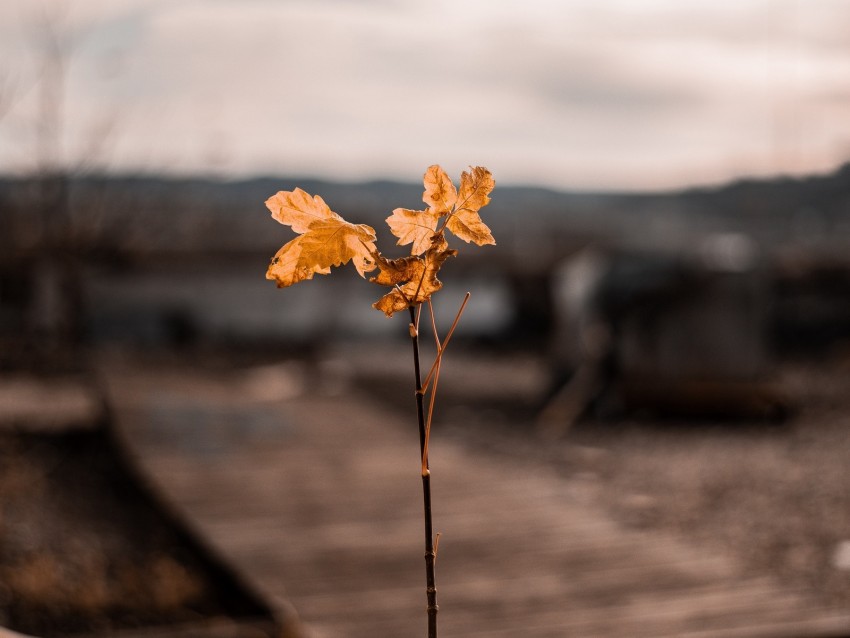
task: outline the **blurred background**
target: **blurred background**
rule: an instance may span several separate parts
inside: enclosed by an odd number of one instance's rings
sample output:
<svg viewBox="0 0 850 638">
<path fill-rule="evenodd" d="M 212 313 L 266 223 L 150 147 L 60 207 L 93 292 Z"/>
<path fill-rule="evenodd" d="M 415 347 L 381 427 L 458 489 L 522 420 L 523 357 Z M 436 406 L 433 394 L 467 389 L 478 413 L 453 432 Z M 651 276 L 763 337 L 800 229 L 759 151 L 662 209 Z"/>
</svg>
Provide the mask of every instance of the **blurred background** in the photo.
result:
<svg viewBox="0 0 850 638">
<path fill-rule="evenodd" d="M 4 459 L 0 511 L 0 622 L 39 636 L 142 625 L 158 615 L 183 622 L 182 608 L 240 614 L 205 589 L 203 569 L 170 551 L 183 540 L 141 550 L 130 524 L 107 535 L 129 537 L 109 552 L 125 556 L 145 613 L 123 610 L 121 570 L 105 559 L 104 515 L 100 492 L 137 461 L 153 479 L 156 511 L 160 494 L 277 601 L 290 601 L 317 635 L 358 635 L 350 582 L 329 577 L 311 589 L 324 560 L 341 566 L 339 540 L 281 551 L 280 539 L 335 524 L 345 484 L 338 463 L 357 463 L 328 443 L 342 436 L 334 428 L 364 426 L 353 448 L 397 436 L 413 414 L 406 319 L 387 319 L 370 306 L 383 292 L 349 268 L 282 291 L 264 278 L 269 259 L 294 234 L 271 219 L 263 201 L 278 191 L 302 187 L 349 220 L 374 226 L 385 254 L 402 255 L 383 221 L 395 207 L 421 208 L 421 174 L 438 162 L 456 180 L 468 165 L 487 166 L 498 184 L 481 216 L 496 236 L 497 246 L 453 245 L 461 254 L 442 268 L 443 289 L 435 299 L 437 326 L 446 331 L 467 289 L 473 293 L 447 356 L 434 427 L 462 464 L 515 463 L 528 476 L 551 475 L 581 497 L 544 508 L 561 525 L 581 504 L 617 527 L 727 558 L 736 583 L 766 577 L 784 592 L 734 614 L 717 611 L 715 631 L 764 622 L 820 621 L 848 611 L 850 595 L 850 251 L 850 5 L 838 0 L 749 0 L 734 2 L 527 0 L 523 3 L 370 1 L 11 1 L 0 6 L 0 409 Z M 68 513 L 46 505 L 69 475 L 93 470 L 63 437 L 104 429 L 122 432 L 100 488 L 81 478 L 72 498 L 87 504 Z M 545 636 L 565 625 L 548 606 L 477 608 L 474 596 L 458 607 L 501 624 L 535 615 L 550 619 L 521 634 Z M 598 636 L 612 608 L 626 609 L 635 622 L 651 612 L 606 598 L 602 589 L 589 603 Z M 554 577 L 526 584 L 554 607 L 575 594 Z M 279 521 L 247 546 L 241 529 L 252 516 Z M 360 468 L 366 488 L 395 453 L 387 448 Z M 536 573 L 547 560 L 515 547 L 518 574 Z M 486 498 L 469 498 L 481 512 L 477 533 L 497 527 Z M 693 591 L 679 601 L 691 630 L 700 623 Z M 392 587 L 396 566 L 375 569 L 377 589 Z M 80 603 L 79 581 L 109 583 Z M 275 499 L 269 484 L 294 486 L 287 506 Z M 687 635 L 684 629 L 640 624 L 654 635 Z M 387 606 L 384 630 L 390 631 L 405 602 Z M 78 545 L 77 564 L 61 563 L 69 539 Z M 373 635 L 375 617 L 361 619 L 363 635 Z M 636 591 L 654 579 L 645 573 L 632 584 Z M 531 514 L 515 524 L 534 534 Z M 365 413 L 387 430 L 368 429 Z M 166 582 L 173 596 L 155 598 Z"/>
</svg>

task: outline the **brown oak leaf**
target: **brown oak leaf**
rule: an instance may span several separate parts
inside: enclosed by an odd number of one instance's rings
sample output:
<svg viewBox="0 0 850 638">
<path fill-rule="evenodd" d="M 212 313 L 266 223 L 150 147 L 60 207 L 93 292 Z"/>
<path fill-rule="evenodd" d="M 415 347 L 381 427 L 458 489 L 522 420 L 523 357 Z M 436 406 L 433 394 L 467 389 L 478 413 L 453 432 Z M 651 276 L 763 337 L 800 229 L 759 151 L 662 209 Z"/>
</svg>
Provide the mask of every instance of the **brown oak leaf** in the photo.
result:
<svg viewBox="0 0 850 638">
<path fill-rule="evenodd" d="M 438 165 L 432 165 L 426 171 L 423 177 L 425 189 L 422 198 L 429 208 L 421 212 L 397 207 L 386 221 L 392 233 L 398 238 L 398 246 L 412 243 L 411 254 L 420 256 L 429 248 L 434 234 L 443 230 L 438 228 L 439 218 L 446 217 L 445 227 L 462 240 L 480 245 L 496 244 L 491 232 L 480 218 L 479 210 L 490 202 L 489 194 L 495 186 L 491 173 L 484 167 L 472 167 L 470 172 L 462 172 L 460 193 L 444 170 Z"/>
<path fill-rule="evenodd" d="M 369 279 L 378 284 L 394 286 L 392 290 L 375 303 L 372 306 L 382 311 L 389 317 L 398 312 L 427 301 L 431 295 L 442 287 L 442 283 L 437 277 L 440 268 L 448 257 L 456 255 L 457 251 L 448 248 L 444 238 L 440 234 L 423 256 L 412 256 L 389 260 L 377 255 L 377 264 L 380 271 L 378 275 Z"/>
<path fill-rule="evenodd" d="M 425 188 L 423 195 L 423 201 L 428 205 L 430 210 L 440 216 L 444 216 L 452 212 L 458 196 L 457 191 L 451 180 L 442 168 L 438 165 L 432 165 L 427 169 L 423 179 Z"/>
<path fill-rule="evenodd" d="M 489 228 L 482 221 L 479 214 L 479 210 L 490 202 L 489 194 L 495 186 L 495 182 L 489 170 L 482 167 L 472 167 L 471 172 L 463 171 L 461 178 L 461 186 L 452 212 L 447 219 L 446 226 L 454 235 L 467 242 L 473 242 L 479 246 L 496 243 Z"/>
<path fill-rule="evenodd" d="M 389 218 L 385 219 L 391 231 L 398 239 L 397 245 L 413 244 L 410 252 L 414 255 L 419 255 L 425 252 L 431 244 L 431 240 L 435 233 L 440 216 L 432 209 L 417 211 L 401 208 L 397 208 Z"/>
<path fill-rule="evenodd" d="M 292 191 L 280 191 L 266 200 L 265 204 L 270 211 L 274 219 L 283 224 L 291 226 L 296 233 L 305 233 L 312 222 L 321 219 L 343 219 L 332 211 L 320 196 L 311 196 L 299 187 Z"/>
<path fill-rule="evenodd" d="M 284 245 L 272 259 L 266 274 L 267 279 L 276 281 L 278 287 L 287 287 L 304 280 L 312 279 L 314 274 L 329 274 L 331 266 L 339 266 L 352 261 L 361 277 L 375 268 L 376 236 L 374 229 L 364 224 L 351 224 L 330 209 L 320 196 L 312 197 L 300 188 L 290 192 L 281 191 L 267 200 L 266 204 L 275 219 L 281 223 L 289 226 L 300 235 Z"/>
</svg>

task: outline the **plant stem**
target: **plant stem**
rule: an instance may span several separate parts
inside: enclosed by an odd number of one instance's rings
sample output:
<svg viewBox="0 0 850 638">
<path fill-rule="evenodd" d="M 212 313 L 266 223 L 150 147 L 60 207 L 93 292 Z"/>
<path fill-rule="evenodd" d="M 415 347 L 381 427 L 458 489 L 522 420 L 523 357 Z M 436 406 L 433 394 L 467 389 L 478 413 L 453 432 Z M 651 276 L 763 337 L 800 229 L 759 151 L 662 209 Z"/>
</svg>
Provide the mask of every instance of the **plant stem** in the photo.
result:
<svg viewBox="0 0 850 638">
<path fill-rule="evenodd" d="M 423 463 L 422 479 L 424 508 L 426 580 L 427 609 L 428 621 L 428 638 L 437 638 L 437 616 L 438 608 L 436 595 L 435 572 L 436 553 L 434 547 L 431 500 L 430 473 L 425 456 L 426 452 L 426 424 L 424 408 L 424 393 L 421 386 L 421 379 L 418 334 L 418 321 L 415 309 L 410 307 L 410 332 L 413 348 L 417 412 L 420 438 L 420 452 Z"/>
</svg>

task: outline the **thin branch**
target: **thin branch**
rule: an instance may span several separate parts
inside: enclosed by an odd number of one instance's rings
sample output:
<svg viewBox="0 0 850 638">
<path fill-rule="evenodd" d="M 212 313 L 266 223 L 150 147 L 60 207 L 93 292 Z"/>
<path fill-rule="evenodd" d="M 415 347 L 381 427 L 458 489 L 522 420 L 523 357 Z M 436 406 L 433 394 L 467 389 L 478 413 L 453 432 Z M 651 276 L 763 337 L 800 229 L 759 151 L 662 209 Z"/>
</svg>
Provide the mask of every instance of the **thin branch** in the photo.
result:
<svg viewBox="0 0 850 638">
<path fill-rule="evenodd" d="M 425 429 L 425 442 L 422 455 L 422 472 L 424 476 L 429 470 L 429 457 L 428 453 L 429 449 L 430 435 L 432 421 L 441 365 L 441 355 L 438 354 L 437 360 L 438 362 L 435 371 L 433 385 L 429 399 L 429 404 Z M 438 353 L 442 350 L 435 319 L 433 305 L 429 298 L 428 303 L 433 335 L 435 340 Z"/>
<path fill-rule="evenodd" d="M 441 344 L 438 333 L 432 301 L 433 300 L 429 299 L 428 300 L 429 311 L 433 334 L 438 352 L 441 350 Z"/>
<path fill-rule="evenodd" d="M 429 372 L 426 376 L 425 380 L 419 391 L 423 394 L 426 392 L 440 360 L 451 338 L 470 297 L 471 293 L 467 292 L 464 297 L 464 299 L 442 345 L 438 350 L 437 356 L 434 361 Z"/>
<path fill-rule="evenodd" d="M 429 402 L 425 432 L 425 441 L 422 460 L 422 473 L 424 474 L 430 471 L 429 468 L 429 448 L 431 424 L 435 401 L 436 392 L 439 376 L 440 366 L 438 363 L 436 370 L 433 386 Z"/>
</svg>

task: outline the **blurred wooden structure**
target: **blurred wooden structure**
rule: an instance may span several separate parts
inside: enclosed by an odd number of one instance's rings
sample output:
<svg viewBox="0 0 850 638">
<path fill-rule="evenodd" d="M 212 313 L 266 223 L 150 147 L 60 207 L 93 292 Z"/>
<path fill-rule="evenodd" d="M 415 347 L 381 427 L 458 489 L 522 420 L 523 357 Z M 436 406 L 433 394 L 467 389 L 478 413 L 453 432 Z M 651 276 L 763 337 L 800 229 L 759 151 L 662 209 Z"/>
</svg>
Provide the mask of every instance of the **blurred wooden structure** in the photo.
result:
<svg viewBox="0 0 850 638">
<path fill-rule="evenodd" d="M 770 331 L 771 291 L 768 273 L 758 262 L 754 247 L 743 237 L 732 235 L 707 241 L 704 251 L 687 256 L 658 254 L 585 252 L 566 262 L 557 277 L 554 289 L 557 323 L 552 349 L 554 369 L 564 376 L 540 417 L 548 426 L 563 429 L 587 411 L 624 413 L 683 414 L 693 417 L 772 418 L 781 416 L 787 406 L 774 381 L 771 365 Z"/>
</svg>

